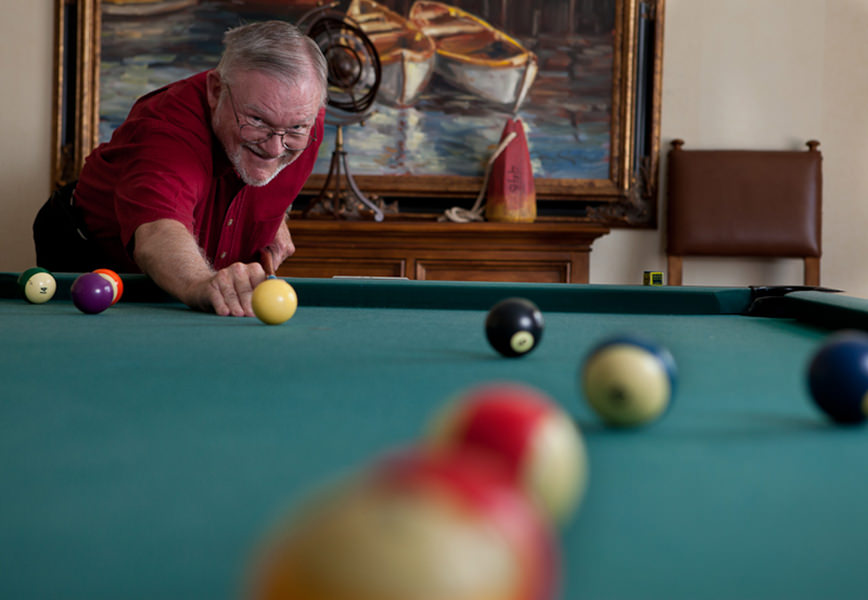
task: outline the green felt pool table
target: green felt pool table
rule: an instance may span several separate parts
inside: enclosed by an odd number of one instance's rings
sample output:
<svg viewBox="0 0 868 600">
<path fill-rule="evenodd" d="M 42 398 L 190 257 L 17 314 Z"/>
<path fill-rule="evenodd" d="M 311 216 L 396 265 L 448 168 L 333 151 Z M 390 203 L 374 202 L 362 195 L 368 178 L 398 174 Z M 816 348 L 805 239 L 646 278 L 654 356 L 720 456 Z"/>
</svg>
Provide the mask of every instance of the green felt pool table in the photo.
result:
<svg viewBox="0 0 868 600">
<path fill-rule="evenodd" d="M 477 383 L 498 380 L 522 381 L 548 392 L 573 416 L 584 434 L 590 461 L 590 483 L 581 509 L 560 531 L 563 599 L 698 598 L 868 598 L 868 429 L 832 425 L 812 404 L 805 385 L 805 366 L 818 345 L 836 327 L 865 327 L 868 301 L 809 290 L 758 300 L 754 289 L 460 283 L 378 280 L 289 280 L 299 293 L 299 311 L 280 326 L 195 312 L 162 296 L 142 277 L 127 277 L 125 298 L 100 315 L 82 315 L 68 299 L 73 275 L 58 275 L 58 295 L 45 305 L 31 305 L 20 297 L 13 273 L 0 274 L 0 598 L 213 599 L 239 597 L 251 552 L 272 521 L 325 481 L 420 438 L 428 420 L 448 397 Z M 643 429 L 626 431 L 603 428 L 581 398 L 575 378 L 586 351 L 607 335 L 639 332 L 669 347 L 679 366 L 675 403 L 661 421 Z M 482 325 L 488 308 L 507 295 L 532 298 L 545 313 L 546 330 L 539 348 L 521 359 L 502 359 L 486 343 Z"/>
</svg>

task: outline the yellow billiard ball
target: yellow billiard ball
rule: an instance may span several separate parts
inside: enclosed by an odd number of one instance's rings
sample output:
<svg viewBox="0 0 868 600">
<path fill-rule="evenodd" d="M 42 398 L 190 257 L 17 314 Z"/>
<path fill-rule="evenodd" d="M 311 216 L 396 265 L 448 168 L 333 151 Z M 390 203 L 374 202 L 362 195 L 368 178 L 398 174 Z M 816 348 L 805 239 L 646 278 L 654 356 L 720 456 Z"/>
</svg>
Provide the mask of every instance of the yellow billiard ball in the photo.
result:
<svg viewBox="0 0 868 600">
<path fill-rule="evenodd" d="M 258 285 L 254 290 L 252 297 L 252 305 L 254 313 L 261 322 L 271 325 L 281 324 L 290 319 L 297 310 L 297 296 L 293 287 L 284 280 L 276 278 L 269 278 Z"/>
<path fill-rule="evenodd" d="M 53 276 L 47 272 L 40 271 L 35 273 L 27 279 L 24 285 L 24 293 L 26 298 L 30 303 L 37 304 L 45 303 L 53 297 L 56 291 L 56 282 Z"/>
</svg>

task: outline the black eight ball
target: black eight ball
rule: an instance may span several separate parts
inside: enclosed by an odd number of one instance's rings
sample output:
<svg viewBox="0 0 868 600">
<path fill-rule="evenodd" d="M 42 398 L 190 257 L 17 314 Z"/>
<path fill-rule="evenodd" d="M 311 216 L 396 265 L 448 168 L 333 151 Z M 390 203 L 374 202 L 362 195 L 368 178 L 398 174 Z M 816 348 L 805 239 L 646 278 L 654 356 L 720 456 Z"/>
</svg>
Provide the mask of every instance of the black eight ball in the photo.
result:
<svg viewBox="0 0 868 600">
<path fill-rule="evenodd" d="M 525 355 L 534 349 L 540 342 L 544 327 L 544 321 L 541 311 L 533 302 L 522 298 L 508 298 L 497 303 L 488 313 L 485 324 L 486 335 L 491 346 L 502 355 L 508 357 L 516 357 Z"/>
</svg>

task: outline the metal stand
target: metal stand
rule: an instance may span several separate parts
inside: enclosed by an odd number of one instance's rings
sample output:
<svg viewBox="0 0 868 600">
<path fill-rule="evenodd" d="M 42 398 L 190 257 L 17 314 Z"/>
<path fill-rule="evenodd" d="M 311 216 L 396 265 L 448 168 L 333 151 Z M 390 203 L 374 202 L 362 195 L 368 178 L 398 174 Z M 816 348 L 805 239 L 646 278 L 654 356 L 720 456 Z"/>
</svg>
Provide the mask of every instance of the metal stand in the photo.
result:
<svg viewBox="0 0 868 600">
<path fill-rule="evenodd" d="M 380 222 L 384 220 L 383 210 L 361 192 L 349 170 L 343 144 L 342 126 L 338 125 L 336 134 L 335 145 L 331 160 L 330 167 L 324 186 L 317 198 L 313 200 L 304 212 L 305 218 L 313 214 L 327 213 L 337 218 L 346 217 L 357 217 L 363 214 L 364 210 L 359 203 L 368 209 L 373 215 L 375 221 Z M 342 170 L 348 185 L 348 189 L 342 189 Z M 329 185 L 334 177 L 334 191 L 329 191 Z"/>
</svg>

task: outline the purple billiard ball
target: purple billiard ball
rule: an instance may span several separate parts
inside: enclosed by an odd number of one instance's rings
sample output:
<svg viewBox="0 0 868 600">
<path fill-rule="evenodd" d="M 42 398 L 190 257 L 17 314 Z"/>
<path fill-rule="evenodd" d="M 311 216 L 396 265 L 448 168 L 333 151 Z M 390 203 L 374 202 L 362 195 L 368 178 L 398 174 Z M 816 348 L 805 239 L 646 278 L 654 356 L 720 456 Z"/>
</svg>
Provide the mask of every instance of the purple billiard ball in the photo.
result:
<svg viewBox="0 0 868 600">
<path fill-rule="evenodd" d="M 76 278 L 70 289 L 72 301 L 79 310 L 87 314 L 96 314 L 102 312 L 111 305 L 113 298 L 113 290 L 111 285 L 104 277 L 97 273 L 85 273 Z"/>
</svg>

